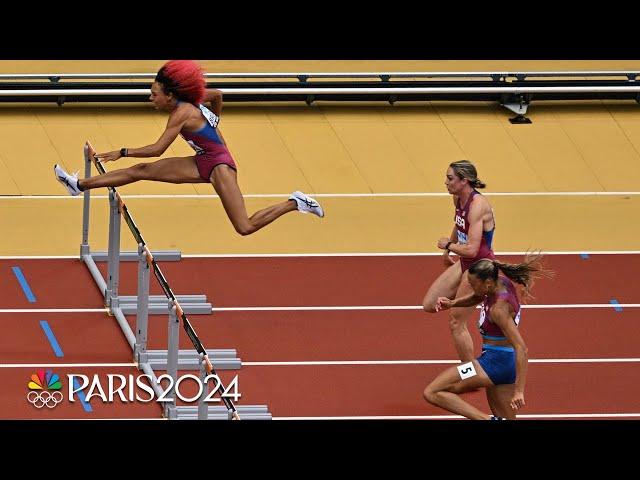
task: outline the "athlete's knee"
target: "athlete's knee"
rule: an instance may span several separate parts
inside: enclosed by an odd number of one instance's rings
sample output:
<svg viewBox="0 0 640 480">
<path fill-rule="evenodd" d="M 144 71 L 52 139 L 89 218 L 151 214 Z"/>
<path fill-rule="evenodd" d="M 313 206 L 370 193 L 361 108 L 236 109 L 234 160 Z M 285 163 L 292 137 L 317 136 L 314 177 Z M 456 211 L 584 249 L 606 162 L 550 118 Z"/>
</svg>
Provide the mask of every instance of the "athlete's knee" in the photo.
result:
<svg viewBox="0 0 640 480">
<path fill-rule="evenodd" d="M 233 223 L 234 227 L 237 233 L 241 235 L 242 236 L 246 236 L 251 234 L 255 232 L 256 230 L 255 226 L 249 223 Z"/>
<path fill-rule="evenodd" d="M 456 315 L 452 312 L 449 317 L 449 326 L 452 333 L 458 333 L 466 330 L 467 328 L 466 323 L 466 319 Z"/>
<path fill-rule="evenodd" d="M 424 389 L 423 393 L 423 397 L 428 403 L 432 404 L 437 405 L 439 396 L 439 391 L 435 389 L 430 385 Z"/>
</svg>

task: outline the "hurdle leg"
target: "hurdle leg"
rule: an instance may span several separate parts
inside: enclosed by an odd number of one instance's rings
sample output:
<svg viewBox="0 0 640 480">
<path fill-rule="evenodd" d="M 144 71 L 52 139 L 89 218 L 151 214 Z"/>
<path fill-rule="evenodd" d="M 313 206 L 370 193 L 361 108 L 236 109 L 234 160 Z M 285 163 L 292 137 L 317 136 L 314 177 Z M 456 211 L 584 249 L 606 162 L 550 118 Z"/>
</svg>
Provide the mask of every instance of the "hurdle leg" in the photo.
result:
<svg viewBox="0 0 640 480">
<path fill-rule="evenodd" d="M 146 355 L 148 335 L 148 317 L 149 295 L 150 268 L 146 252 L 143 245 L 139 243 L 138 248 L 138 290 L 136 320 L 136 339 L 134 349 L 134 358 L 138 363 L 147 361 L 145 357 Z"/>
<path fill-rule="evenodd" d="M 90 214 L 90 191 L 86 189 L 83 193 L 83 216 L 82 239 L 80 254 L 81 259 L 83 255 L 90 255 L 90 250 L 88 241 Z M 91 166 L 92 162 L 88 152 L 89 147 L 86 143 L 84 147 L 85 171 L 85 178 L 89 178 L 91 175 Z"/>
<path fill-rule="evenodd" d="M 176 308 L 170 300 L 169 302 L 168 342 L 167 357 L 167 373 L 173 380 L 173 386 L 169 393 L 172 398 L 171 402 L 167 402 L 165 408 L 167 419 L 177 419 L 176 398 L 176 392 L 175 385 L 177 380 L 179 345 L 179 321 Z"/>
<path fill-rule="evenodd" d="M 203 386 L 203 392 L 198 402 L 198 420 L 208 420 L 208 405 L 205 400 L 209 393 L 209 387 L 208 382 L 204 382 L 207 376 L 207 372 L 204 365 L 204 356 L 201 352 L 199 355 L 200 362 L 199 365 L 199 377 Z"/>
<path fill-rule="evenodd" d="M 107 290 L 105 296 L 105 305 L 109 307 L 118 307 L 118 301 L 119 265 L 120 243 L 120 227 L 121 225 L 120 206 L 113 190 L 110 190 L 109 195 L 110 209 L 108 249 L 108 269 Z"/>
</svg>

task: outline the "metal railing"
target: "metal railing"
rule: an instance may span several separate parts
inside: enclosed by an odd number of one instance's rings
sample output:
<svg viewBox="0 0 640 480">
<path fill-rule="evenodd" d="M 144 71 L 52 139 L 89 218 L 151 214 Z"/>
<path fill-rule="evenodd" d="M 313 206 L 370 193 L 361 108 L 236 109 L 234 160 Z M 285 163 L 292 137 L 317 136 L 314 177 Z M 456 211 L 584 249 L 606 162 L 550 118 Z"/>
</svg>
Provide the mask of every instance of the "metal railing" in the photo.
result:
<svg viewBox="0 0 640 480">
<path fill-rule="evenodd" d="M 579 70 L 575 71 L 494 71 L 480 72 L 476 71 L 456 72 L 317 72 L 261 72 L 253 73 L 249 72 L 205 73 L 205 79 L 231 79 L 235 78 L 252 79 L 276 79 L 289 78 L 304 81 L 314 78 L 334 78 L 338 79 L 355 78 L 376 78 L 385 81 L 395 78 L 488 78 L 505 81 L 509 79 L 523 80 L 529 78 L 564 77 L 568 78 L 583 77 L 624 77 L 633 82 L 640 73 L 640 70 L 612 70 L 600 71 Z M 52 82 L 56 82 L 67 79 L 71 80 L 84 79 L 115 79 L 126 80 L 149 79 L 155 78 L 156 73 L 42 73 L 38 74 L 0 74 L 0 81 L 7 80 L 32 80 L 47 79 Z"/>
<path fill-rule="evenodd" d="M 225 102 L 305 102 L 309 105 L 318 101 L 383 101 L 393 104 L 399 101 L 480 101 L 497 102 L 522 116 L 531 101 L 560 100 L 634 100 L 640 103 L 640 84 L 637 80 L 640 69 L 596 71 L 536 71 L 452 72 L 287 72 L 265 73 L 206 73 L 207 86 L 223 91 Z M 0 74 L 0 102 L 54 102 L 60 105 L 69 102 L 124 102 L 135 103 L 148 101 L 153 73 L 44 73 L 40 74 Z"/>
</svg>

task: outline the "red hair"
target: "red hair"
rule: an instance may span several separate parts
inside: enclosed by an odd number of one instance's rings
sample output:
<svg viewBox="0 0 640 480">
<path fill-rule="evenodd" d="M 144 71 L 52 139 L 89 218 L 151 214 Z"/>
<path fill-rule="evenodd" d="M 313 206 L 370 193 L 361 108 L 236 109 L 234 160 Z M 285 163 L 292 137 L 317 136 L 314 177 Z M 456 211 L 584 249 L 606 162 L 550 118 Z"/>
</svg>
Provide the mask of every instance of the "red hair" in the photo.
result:
<svg viewBox="0 0 640 480">
<path fill-rule="evenodd" d="M 206 87 L 203 68 L 193 60 L 173 60 L 166 63 L 158 72 L 155 81 L 161 84 L 166 94 L 173 93 L 180 100 L 188 101 L 193 104 L 198 104 L 204 99 Z"/>
</svg>

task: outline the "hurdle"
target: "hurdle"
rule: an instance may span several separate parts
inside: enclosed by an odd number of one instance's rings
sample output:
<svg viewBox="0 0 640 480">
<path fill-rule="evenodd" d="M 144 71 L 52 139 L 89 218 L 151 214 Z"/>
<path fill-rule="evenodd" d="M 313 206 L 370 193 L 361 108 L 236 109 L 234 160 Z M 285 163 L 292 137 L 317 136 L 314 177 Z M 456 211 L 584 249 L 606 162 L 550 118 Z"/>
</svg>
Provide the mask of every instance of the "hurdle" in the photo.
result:
<svg viewBox="0 0 640 480">
<path fill-rule="evenodd" d="M 266 405 L 252 405 L 236 406 L 227 396 L 220 396 L 224 406 L 209 406 L 204 400 L 209 393 L 209 382 L 204 381 L 208 375 L 217 375 L 216 370 L 239 370 L 242 365 L 235 349 L 221 349 L 206 351 L 186 314 L 211 314 L 213 310 L 205 295 L 175 295 L 156 261 L 181 261 L 181 252 L 172 250 L 151 252 L 121 196 L 114 187 L 109 187 L 109 223 L 107 252 L 92 252 L 89 243 L 90 211 L 90 190 L 83 192 L 82 242 L 80 246 L 80 259 L 86 266 L 103 296 L 105 306 L 117 321 L 131 349 L 138 368 L 151 378 L 151 386 L 158 397 L 163 394 L 155 370 L 166 371 L 172 378 L 173 382 L 163 406 L 163 416 L 169 420 L 216 419 L 271 420 L 272 416 Z M 204 388 L 196 406 L 177 405 L 175 388 L 179 370 L 197 370 Z M 168 344 L 166 350 L 148 350 L 148 314 L 168 314 Z M 121 261 L 134 261 L 138 262 L 137 277 L 137 296 L 122 296 L 118 294 Z M 95 151 L 88 141 L 84 144 L 85 178 L 90 177 L 92 163 L 101 175 L 106 172 L 102 164 L 95 157 Z M 123 217 L 138 246 L 137 251 L 120 252 L 121 222 Z M 195 350 L 183 350 L 179 348 L 180 322 Z M 150 277 L 152 271 L 165 295 L 149 295 Z M 96 262 L 107 262 L 107 279 L 103 277 Z M 136 314 L 135 334 L 126 318 L 128 314 Z M 220 383 L 222 393 L 227 389 Z"/>
</svg>

